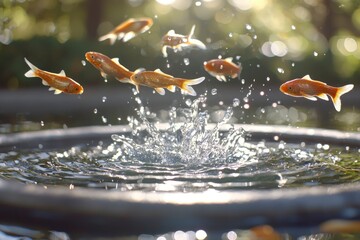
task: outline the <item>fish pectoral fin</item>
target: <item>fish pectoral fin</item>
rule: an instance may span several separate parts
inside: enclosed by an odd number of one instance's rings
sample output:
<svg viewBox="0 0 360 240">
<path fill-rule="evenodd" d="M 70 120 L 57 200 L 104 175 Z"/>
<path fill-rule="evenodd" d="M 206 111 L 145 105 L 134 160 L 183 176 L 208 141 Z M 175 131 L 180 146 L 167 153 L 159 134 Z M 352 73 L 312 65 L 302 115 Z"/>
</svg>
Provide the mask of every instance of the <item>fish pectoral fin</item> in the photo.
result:
<svg viewBox="0 0 360 240">
<path fill-rule="evenodd" d="M 62 71 L 58 74 L 61 76 L 66 76 L 65 71 L 64 70 L 60 70 Z"/>
<path fill-rule="evenodd" d="M 225 76 L 223 75 L 216 75 L 216 78 L 217 80 L 226 82 L 227 80 Z"/>
<path fill-rule="evenodd" d="M 316 97 L 320 97 L 319 98 L 324 100 L 327 101 L 329 100 L 328 96 L 326 94 L 322 93 L 323 94 L 320 94 Z"/>
<path fill-rule="evenodd" d="M 312 80 L 314 79 L 311 79 L 310 75 L 306 75 L 301 79 Z"/>
<path fill-rule="evenodd" d="M 313 96 L 308 95 L 304 95 L 305 98 L 312 101 L 317 101 L 317 98 Z"/>
<path fill-rule="evenodd" d="M 107 78 L 107 74 L 103 72 L 100 72 L 101 76 L 106 79 Z"/>
<path fill-rule="evenodd" d="M 165 90 L 162 88 L 155 88 L 155 91 L 161 95 L 165 95 Z"/>
<path fill-rule="evenodd" d="M 129 41 L 130 40 L 136 36 L 136 33 L 132 31 L 127 33 L 126 33 L 123 38 L 122 41 L 125 42 Z"/>
<path fill-rule="evenodd" d="M 166 45 L 162 47 L 162 53 L 164 58 L 166 58 L 168 56 L 167 51 L 167 46 Z"/>
<path fill-rule="evenodd" d="M 163 72 L 159 69 L 157 69 L 153 72 L 159 73 L 167 77 L 173 78 L 174 77 L 170 75 Z"/>
<path fill-rule="evenodd" d="M 54 91 L 54 94 L 58 94 L 62 93 L 62 91 L 52 87 L 51 88 L 50 86 L 49 91 Z"/>
<path fill-rule="evenodd" d="M 45 80 L 42 80 L 42 84 L 46 86 L 50 86 L 49 85 Z"/>
</svg>

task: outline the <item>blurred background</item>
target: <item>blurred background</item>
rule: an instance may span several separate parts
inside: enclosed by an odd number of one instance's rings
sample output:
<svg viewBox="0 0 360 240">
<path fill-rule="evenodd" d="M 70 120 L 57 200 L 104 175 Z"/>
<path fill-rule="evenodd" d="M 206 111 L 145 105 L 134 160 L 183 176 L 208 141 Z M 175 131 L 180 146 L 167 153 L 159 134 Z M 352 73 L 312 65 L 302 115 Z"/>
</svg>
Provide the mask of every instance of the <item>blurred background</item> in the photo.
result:
<svg viewBox="0 0 360 240">
<path fill-rule="evenodd" d="M 232 123 L 272 124 L 326 128 L 353 131 L 360 131 L 360 111 L 358 83 L 360 78 L 360 2 L 351 0 L 303 0 L 299 1 L 249 0 L 158 0 L 154 1 L 136 0 L 119 1 L 113 0 L 0 0 L 0 133 L 17 132 L 53 128 L 62 128 L 91 125 L 108 125 L 127 124 L 130 116 L 137 116 L 134 109 L 138 106 L 134 100 L 133 87 L 110 78 L 106 82 L 91 64 L 85 62 L 84 54 L 88 51 L 100 52 L 112 58 L 118 57 L 122 65 L 132 70 L 142 67 L 152 71 L 159 67 L 163 72 L 179 77 L 190 78 L 205 76 L 206 80 L 194 88 L 198 95 L 207 92 L 208 98 L 207 106 L 213 122 L 218 121 L 226 106 L 235 106 Z M 282 82 L 307 75 L 336 87 L 351 83 L 355 85 L 354 90 L 342 97 L 342 112 L 336 112 L 331 102 L 319 101 L 315 102 L 283 95 L 278 89 Z M 42 85 L 40 79 L 23 77 L 28 70 L 24 57 L 41 69 L 57 73 L 64 69 L 66 74 L 84 86 L 85 92 L 81 95 L 55 95 Z M 118 41 L 112 46 L 108 41 L 99 42 L 98 38 L 129 18 L 150 17 L 155 21 L 150 30 L 125 43 Z M 151 89 L 142 87 L 140 96 L 144 104 L 154 113 L 154 120 L 166 121 L 171 106 L 185 106 L 186 96 L 176 93 L 167 92 L 165 96 L 158 95 Z M 168 49 L 168 58 L 163 57 L 161 51 L 161 37 L 173 28 L 177 33 L 186 35 L 195 23 L 196 27 L 194 37 L 207 44 L 207 50 L 189 49 L 175 53 Z M 239 79 L 232 79 L 225 83 L 218 81 L 203 70 L 203 62 L 218 57 L 234 57 L 234 62 L 242 64 L 243 70 Z"/>
</svg>

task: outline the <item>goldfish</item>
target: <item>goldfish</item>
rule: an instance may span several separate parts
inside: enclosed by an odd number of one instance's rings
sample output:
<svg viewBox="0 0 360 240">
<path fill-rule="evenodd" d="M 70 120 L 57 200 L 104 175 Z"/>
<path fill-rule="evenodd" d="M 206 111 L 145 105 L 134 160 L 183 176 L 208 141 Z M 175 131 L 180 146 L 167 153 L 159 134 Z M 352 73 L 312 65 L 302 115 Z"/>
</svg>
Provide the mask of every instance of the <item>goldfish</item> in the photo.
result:
<svg viewBox="0 0 360 240">
<path fill-rule="evenodd" d="M 242 69 L 241 64 L 237 65 L 232 62 L 233 58 L 229 57 L 230 58 L 222 59 L 215 59 L 205 62 L 204 63 L 204 68 L 210 75 L 215 76 L 217 80 L 226 82 L 227 81 L 226 77 L 228 76 L 232 78 L 237 78 L 240 74 Z"/>
<path fill-rule="evenodd" d="M 119 59 L 117 58 L 113 58 L 111 59 L 107 56 L 103 54 L 96 52 L 88 52 L 84 55 L 88 62 L 89 62 L 96 68 L 100 71 L 102 77 L 106 78 L 109 75 L 114 77 L 121 82 L 125 83 L 129 83 L 130 81 L 130 77 L 135 73 L 129 70 L 119 63 Z"/>
<path fill-rule="evenodd" d="M 299 78 L 286 82 L 280 86 L 280 91 L 288 95 L 295 97 L 304 97 L 310 100 L 315 101 L 318 99 L 315 97 L 328 101 L 328 95 L 331 98 L 335 108 L 339 112 L 341 109 L 341 101 L 340 97 L 344 94 L 352 90 L 354 86 L 353 84 L 349 84 L 341 87 L 336 87 L 330 86 L 323 82 L 311 79 L 309 75 L 307 75 L 302 78 Z"/>
<path fill-rule="evenodd" d="M 153 20 L 150 18 L 140 18 L 136 19 L 134 18 L 130 18 L 124 22 L 119 25 L 109 33 L 104 35 L 99 38 L 99 41 L 103 41 L 107 39 L 110 39 L 110 44 L 112 45 L 114 44 L 116 40 L 121 40 L 124 42 L 126 42 L 130 40 L 139 34 L 143 33 L 150 29 L 153 24 Z"/>
<path fill-rule="evenodd" d="M 206 47 L 204 43 L 203 43 L 199 40 L 192 38 L 195 30 L 195 25 L 193 25 L 189 34 L 190 35 L 184 35 L 176 34 L 174 30 L 170 30 L 162 39 L 162 46 L 163 44 L 162 50 L 163 56 L 166 57 L 168 56 L 167 52 L 167 48 L 171 48 L 175 51 L 180 51 L 185 47 L 189 47 L 193 46 L 197 47 L 201 49 L 206 49 Z"/>
<path fill-rule="evenodd" d="M 38 68 L 31 63 L 25 58 L 24 58 L 30 69 L 29 71 L 25 73 L 25 76 L 29 78 L 36 77 L 38 77 L 42 79 L 42 84 L 46 86 L 50 86 L 49 91 L 54 91 L 54 94 L 59 94 L 63 92 L 73 94 L 82 94 L 84 90 L 82 86 L 78 83 L 72 79 L 66 76 L 66 75 L 63 69 L 59 74 L 58 72 L 58 74 L 45 71 Z"/>
<path fill-rule="evenodd" d="M 352 220 L 342 220 L 338 219 L 340 220 L 329 220 L 325 222 L 320 225 L 320 230 L 321 232 L 330 233 L 360 233 L 360 221 Z"/>
<path fill-rule="evenodd" d="M 165 95 L 165 88 L 172 92 L 175 92 L 175 87 L 180 88 L 184 93 L 189 95 L 196 96 L 196 91 L 189 85 L 196 85 L 202 82 L 206 77 L 202 77 L 194 79 L 190 79 L 176 78 L 170 75 L 163 73 L 159 68 L 154 71 L 141 71 L 135 72 L 135 74 L 130 77 L 138 92 L 139 92 L 139 86 L 141 85 L 153 88 L 161 95 Z"/>
</svg>

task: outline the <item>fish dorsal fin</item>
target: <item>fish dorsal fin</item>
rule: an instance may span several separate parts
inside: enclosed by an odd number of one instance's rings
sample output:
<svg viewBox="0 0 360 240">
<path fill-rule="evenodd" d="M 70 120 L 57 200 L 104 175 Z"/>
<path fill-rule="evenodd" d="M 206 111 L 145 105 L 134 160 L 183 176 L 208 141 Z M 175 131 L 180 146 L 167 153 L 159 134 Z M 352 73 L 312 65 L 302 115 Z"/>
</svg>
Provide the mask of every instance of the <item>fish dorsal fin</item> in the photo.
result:
<svg viewBox="0 0 360 240">
<path fill-rule="evenodd" d="M 170 75 L 163 72 L 159 69 L 156 69 L 154 72 L 161 74 L 168 77 L 174 77 Z"/>
<path fill-rule="evenodd" d="M 174 30 L 172 29 L 168 31 L 167 35 L 175 35 L 176 34 Z"/>
<path fill-rule="evenodd" d="M 129 71 L 128 69 L 121 64 L 119 62 L 119 58 L 112 58 L 111 60 L 115 63 L 122 67 L 124 70 Z"/>
<path fill-rule="evenodd" d="M 224 59 L 226 60 L 224 61 L 232 63 L 233 58 L 231 57 L 229 57 Z"/>
<path fill-rule="evenodd" d="M 134 73 L 135 74 L 137 74 L 145 71 L 147 69 L 143 68 L 139 68 L 135 70 Z"/>
<path fill-rule="evenodd" d="M 121 64 L 119 62 L 119 58 L 112 58 L 111 60 L 116 63 L 119 64 Z"/>
<path fill-rule="evenodd" d="M 195 29 L 195 25 L 193 25 L 188 36 L 188 39 L 191 39 L 194 33 Z"/>
<path fill-rule="evenodd" d="M 310 75 L 306 75 L 301 79 L 312 80 L 314 79 L 311 79 Z"/>
<path fill-rule="evenodd" d="M 60 70 L 62 71 L 58 74 L 61 76 L 66 76 L 65 71 L 64 70 Z"/>
</svg>

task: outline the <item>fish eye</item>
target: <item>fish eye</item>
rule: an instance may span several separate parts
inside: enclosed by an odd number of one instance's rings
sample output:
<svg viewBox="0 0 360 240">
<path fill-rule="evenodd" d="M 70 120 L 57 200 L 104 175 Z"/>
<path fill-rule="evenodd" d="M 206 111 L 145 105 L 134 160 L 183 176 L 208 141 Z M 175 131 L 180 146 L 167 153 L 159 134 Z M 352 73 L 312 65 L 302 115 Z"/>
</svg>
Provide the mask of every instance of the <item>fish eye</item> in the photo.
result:
<svg viewBox="0 0 360 240">
<path fill-rule="evenodd" d="M 287 88 L 290 90 L 292 90 L 292 87 L 290 86 Z"/>
</svg>

